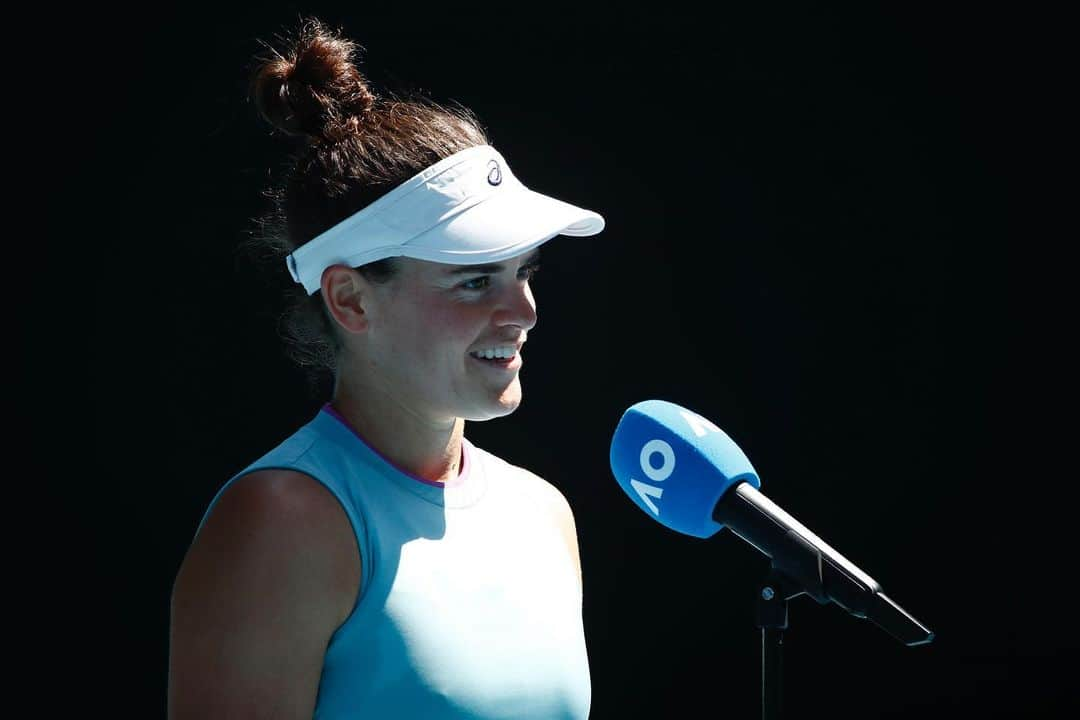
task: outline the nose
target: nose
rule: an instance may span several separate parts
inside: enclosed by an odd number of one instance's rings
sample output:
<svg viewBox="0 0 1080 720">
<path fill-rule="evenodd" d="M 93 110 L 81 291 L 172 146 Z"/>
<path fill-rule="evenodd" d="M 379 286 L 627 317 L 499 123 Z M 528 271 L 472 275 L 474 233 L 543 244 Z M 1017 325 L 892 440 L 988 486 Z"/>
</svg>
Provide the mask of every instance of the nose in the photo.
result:
<svg viewBox="0 0 1080 720">
<path fill-rule="evenodd" d="M 525 330 L 529 330 L 535 326 L 537 320 L 536 303 L 528 282 L 515 282 L 508 285 L 494 314 L 494 321 L 497 326 L 518 326 Z"/>
</svg>

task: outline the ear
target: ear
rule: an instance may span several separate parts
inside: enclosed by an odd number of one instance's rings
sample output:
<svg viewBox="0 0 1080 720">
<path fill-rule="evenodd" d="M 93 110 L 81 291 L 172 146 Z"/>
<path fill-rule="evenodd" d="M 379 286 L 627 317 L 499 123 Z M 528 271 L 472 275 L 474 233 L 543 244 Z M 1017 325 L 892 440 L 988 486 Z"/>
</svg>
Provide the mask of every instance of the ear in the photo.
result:
<svg viewBox="0 0 1080 720">
<path fill-rule="evenodd" d="M 366 305 L 370 300 L 370 284 L 355 270 L 342 263 L 326 267 L 321 277 L 321 291 L 324 303 L 334 319 L 346 332 L 359 333 L 367 329 L 369 319 L 366 310 Z"/>
</svg>

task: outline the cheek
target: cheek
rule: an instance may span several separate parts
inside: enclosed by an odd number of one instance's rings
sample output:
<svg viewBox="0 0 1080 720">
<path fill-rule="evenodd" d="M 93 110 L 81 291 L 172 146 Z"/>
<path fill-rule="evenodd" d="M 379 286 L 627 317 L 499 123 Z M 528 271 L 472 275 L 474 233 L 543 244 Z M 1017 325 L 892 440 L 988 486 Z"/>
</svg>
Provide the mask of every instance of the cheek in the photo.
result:
<svg viewBox="0 0 1080 720">
<path fill-rule="evenodd" d="M 418 308 L 408 322 L 414 330 L 405 334 L 400 340 L 416 353 L 414 357 L 421 357 L 437 362 L 445 358 L 457 358 L 464 354 L 479 336 L 483 326 L 483 315 L 478 309 L 466 306 L 441 304 Z"/>
</svg>

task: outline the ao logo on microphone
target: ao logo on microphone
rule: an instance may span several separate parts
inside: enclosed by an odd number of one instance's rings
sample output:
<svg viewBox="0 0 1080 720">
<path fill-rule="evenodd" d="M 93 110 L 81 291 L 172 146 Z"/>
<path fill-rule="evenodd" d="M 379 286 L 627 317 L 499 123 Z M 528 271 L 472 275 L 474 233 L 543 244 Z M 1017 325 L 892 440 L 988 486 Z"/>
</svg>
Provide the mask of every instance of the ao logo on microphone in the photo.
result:
<svg viewBox="0 0 1080 720">
<path fill-rule="evenodd" d="M 656 438 L 648 441 L 642 446 L 639 456 L 639 465 L 645 476 L 654 483 L 662 483 L 669 478 L 675 469 L 676 457 L 672 446 L 664 440 Z M 654 497 L 659 503 L 665 489 L 635 479 L 631 476 L 630 481 L 631 486 L 654 515 L 659 516 L 660 512 L 658 505 L 652 501 Z M 688 411 L 679 411 L 697 438 L 703 437 L 709 432 L 720 432 L 720 428 L 707 419 Z M 653 456 L 659 456 L 659 464 L 654 467 Z"/>
</svg>

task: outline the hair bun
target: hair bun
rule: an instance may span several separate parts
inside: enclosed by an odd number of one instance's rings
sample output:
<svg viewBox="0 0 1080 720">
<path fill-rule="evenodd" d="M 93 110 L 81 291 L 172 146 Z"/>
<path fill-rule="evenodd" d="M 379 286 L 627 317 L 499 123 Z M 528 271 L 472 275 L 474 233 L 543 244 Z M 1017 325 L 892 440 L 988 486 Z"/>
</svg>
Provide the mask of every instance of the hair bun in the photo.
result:
<svg viewBox="0 0 1080 720">
<path fill-rule="evenodd" d="M 346 126 L 357 123 L 375 104 L 375 97 L 353 61 L 358 45 L 329 29 L 316 18 L 304 21 L 295 39 L 284 54 L 273 51 L 275 57 L 261 60 L 252 77 L 251 93 L 260 114 L 275 127 L 289 135 L 306 135 L 325 140 L 338 140 Z"/>
</svg>

